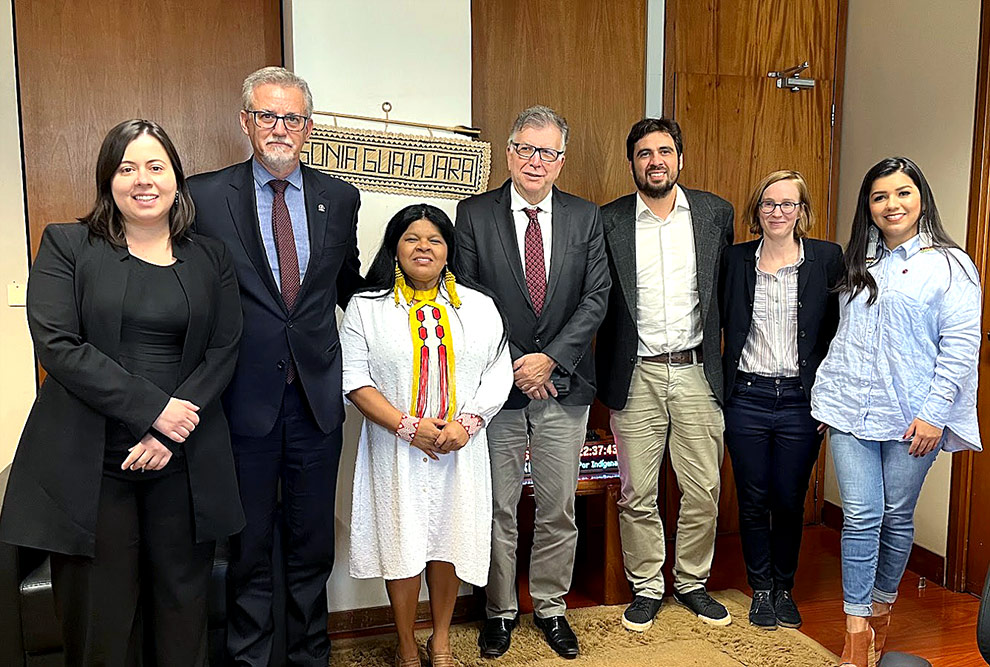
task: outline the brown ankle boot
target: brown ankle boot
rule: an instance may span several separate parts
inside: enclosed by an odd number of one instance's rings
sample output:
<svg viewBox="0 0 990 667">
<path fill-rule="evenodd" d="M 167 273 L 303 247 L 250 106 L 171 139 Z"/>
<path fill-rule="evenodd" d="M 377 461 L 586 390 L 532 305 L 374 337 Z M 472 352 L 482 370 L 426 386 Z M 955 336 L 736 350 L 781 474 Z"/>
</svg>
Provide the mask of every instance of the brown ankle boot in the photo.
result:
<svg viewBox="0 0 990 667">
<path fill-rule="evenodd" d="M 840 667 L 846 666 L 851 667 L 876 667 L 876 657 L 874 649 L 874 633 L 871 627 L 863 631 L 854 633 L 846 632 L 844 646 L 840 661 Z"/>
<path fill-rule="evenodd" d="M 877 616 L 870 616 L 869 621 L 870 625 L 874 632 L 874 642 L 875 652 L 878 662 L 882 654 L 885 644 L 887 638 L 890 620 L 890 612 Z"/>
</svg>

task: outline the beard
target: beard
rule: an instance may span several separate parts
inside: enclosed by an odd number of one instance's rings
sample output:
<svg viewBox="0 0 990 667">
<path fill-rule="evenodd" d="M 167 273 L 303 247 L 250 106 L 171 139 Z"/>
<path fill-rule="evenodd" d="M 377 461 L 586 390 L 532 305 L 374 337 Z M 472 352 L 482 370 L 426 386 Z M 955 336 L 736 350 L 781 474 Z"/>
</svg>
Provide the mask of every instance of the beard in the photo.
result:
<svg viewBox="0 0 990 667">
<path fill-rule="evenodd" d="M 677 182 L 679 177 L 679 170 L 670 175 L 669 171 L 667 181 L 660 185 L 652 185 L 648 180 L 648 172 L 642 179 L 639 174 L 634 172 L 634 181 L 638 190 L 646 196 L 655 199 L 665 198 L 673 189 Z"/>
<path fill-rule="evenodd" d="M 299 157 L 290 145 L 284 144 L 279 144 L 290 150 L 284 150 L 271 145 L 266 145 L 263 151 L 259 157 L 260 162 L 271 171 L 280 173 L 294 169 Z"/>
</svg>

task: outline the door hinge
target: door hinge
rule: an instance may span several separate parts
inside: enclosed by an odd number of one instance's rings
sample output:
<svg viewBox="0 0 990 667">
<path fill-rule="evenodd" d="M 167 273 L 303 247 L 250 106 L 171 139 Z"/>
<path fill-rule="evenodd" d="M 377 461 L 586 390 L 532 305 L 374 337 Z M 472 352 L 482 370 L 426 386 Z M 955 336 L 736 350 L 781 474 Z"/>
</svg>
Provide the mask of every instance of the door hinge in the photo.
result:
<svg viewBox="0 0 990 667">
<path fill-rule="evenodd" d="M 834 102 L 831 106 L 831 115 L 830 124 L 833 128 L 834 127 L 835 117 L 835 107 Z"/>
</svg>

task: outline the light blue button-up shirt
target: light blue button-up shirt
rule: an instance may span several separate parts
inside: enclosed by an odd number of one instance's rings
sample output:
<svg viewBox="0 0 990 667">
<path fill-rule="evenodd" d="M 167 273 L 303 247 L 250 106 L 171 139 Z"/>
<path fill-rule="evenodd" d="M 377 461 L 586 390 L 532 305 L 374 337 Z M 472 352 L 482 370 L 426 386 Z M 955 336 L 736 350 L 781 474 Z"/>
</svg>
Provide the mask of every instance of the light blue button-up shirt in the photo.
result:
<svg viewBox="0 0 990 667">
<path fill-rule="evenodd" d="M 275 191 L 267 184 L 272 180 L 277 180 L 255 158 L 252 162 L 257 209 L 261 235 L 269 263 L 277 286 L 281 287 L 277 252 L 272 221 L 272 209 Z M 291 220 L 299 265 L 301 283 L 304 279 L 310 255 L 310 247 L 301 168 L 298 164 L 294 171 L 285 179 L 290 185 L 286 188 L 285 197 Z"/>
<path fill-rule="evenodd" d="M 942 448 L 949 452 L 965 449 L 982 450 L 976 408 L 982 301 L 977 271 L 971 259 L 960 249 L 921 249 L 919 235 L 892 250 L 884 249 L 884 256 L 868 269 L 879 287 L 876 304 L 867 306 L 868 290 L 861 291 L 855 299 L 841 298 L 839 328 L 819 369 L 811 395 L 812 415 L 818 420 L 861 439 L 878 441 L 901 440 L 910 423 L 917 417 L 944 430 Z"/>
</svg>

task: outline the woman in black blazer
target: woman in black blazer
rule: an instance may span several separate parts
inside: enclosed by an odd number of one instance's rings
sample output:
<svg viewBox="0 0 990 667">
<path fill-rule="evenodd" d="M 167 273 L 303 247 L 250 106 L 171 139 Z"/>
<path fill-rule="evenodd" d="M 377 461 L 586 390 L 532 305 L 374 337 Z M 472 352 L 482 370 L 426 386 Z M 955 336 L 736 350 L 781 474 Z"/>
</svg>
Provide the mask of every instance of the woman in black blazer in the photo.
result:
<svg viewBox="0 0 990 667">
<path fill-rule="evenodd" d="M 177 153 L 166 133 L 154 122 L 133 119 L 114 126 L 103 142 L 96 167 L 97 197 L 93 210 L 76 224 L 48 225 L 29 277 L 27 315 L 38 359 L 48 374 L 28 418 L 15 455 L 0 521 L 0 540 L 51 552 L 52 580 L 68 665 L 118 665 L 145 664 L 186 666 L 206 664 L 207 590 L 216 538 L 236 533 L 243 525 L 227 426 L 218 398 L 232 375 L 241 328 L 241 310 L 234 271 L 223 244 L 188 232 L 195 213 Z"/>
<path fill-rule="evenodd" d="M 762 179 L 751 196 L 746 209 L 751 231 L 762 238 L 726 248 L 722 257 L 719 298 L 724 337 L 723 366 L 725 381 L 725 438 L 735 476 L 740 516 L 740 532 L 749 583 L 754 592 L 749 621 L 760 628 L 800 627 L 801 616 L 791 596 L 801 540 L 805 494 L 822 439 L 819 424 L 811 417 L 809 399 L 816 372 L 838 325 L 838 302 L 834 287 L 844 273 L 841 248 L 833 243 L 805 237 L 814 220 L 807 182 L 798 171 L 777 171 Z"/>
</svg>

